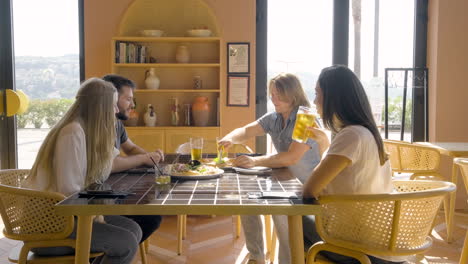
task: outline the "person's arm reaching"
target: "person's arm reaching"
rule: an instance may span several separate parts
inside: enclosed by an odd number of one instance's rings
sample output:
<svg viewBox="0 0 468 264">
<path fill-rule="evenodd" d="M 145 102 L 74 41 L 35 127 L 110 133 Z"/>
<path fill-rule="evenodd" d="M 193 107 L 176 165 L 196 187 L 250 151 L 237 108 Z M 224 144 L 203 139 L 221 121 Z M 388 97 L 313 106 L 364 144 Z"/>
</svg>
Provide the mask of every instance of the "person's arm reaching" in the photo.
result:
<svg viewBox="0 0 468 264">
<path fill-rule="evenodd" d="M 240 156 L 235 159 L 233 165 L 238 167 L 249 168 L 256 166 L 263 166 L 273 168 L 277 168 L 286 167 L 297 163 L 302 157 L 310 148 L 309 145 L 300 143 L 293 141 L 289 147 L 288 151 L 272 155 L 260 156 L 258 157 Z"/>
<path fill-rule="evenodd" d="M 248 139 L 252 138 L 256 136 L 260 136 L 265 134 L 265 132 L 261 125 L 256 121 L 253 122 L 243 127 L 235 129 L 228 134 L 219 141 L 219 145 L 224 147 L 227 148 L 234 144 L 241 144 L 248 140 Z"/>
</svg>

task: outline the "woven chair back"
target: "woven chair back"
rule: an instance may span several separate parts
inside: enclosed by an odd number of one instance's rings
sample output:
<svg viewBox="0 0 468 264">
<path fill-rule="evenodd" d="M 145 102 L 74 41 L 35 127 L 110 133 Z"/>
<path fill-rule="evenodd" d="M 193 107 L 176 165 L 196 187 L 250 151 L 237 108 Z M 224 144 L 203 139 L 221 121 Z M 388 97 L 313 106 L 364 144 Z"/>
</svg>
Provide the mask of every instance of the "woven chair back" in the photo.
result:
<svg viewBox="0 0 468 264">
<path fill-rule="evenodd" d="M 0 212 L 5 226 L 4 231 L 4 235 L 9 238 L 17 240 L 29 241 L 66 239 L 73 230 L 74 221 L 72 216 L 65 216 L 57 215 L 55 211 L 54 205 L 65 198 L 62 194 L 57 193 L 33 190 L 20 187 L 21 183 L 29 172 L 28 170 L 2 170 L 0 173 Z"/>
<path fill-rule="evenodd" d="M 394 185 L 397 192 L 390 194 L 362 195 L 332 195 L 322 197 L 319 201 L 323 208 L 322 213 L 317 219 L 317 229 L 323 240 L 334 245 L 363 252 L 367 254 L 389 256 L 414 254 L 425 251 L 431 244 L 431 239 L 428 237 L 435 217 L 445 195 L 449 192 L 455 190 L 455 186 L 451 183 L 439 181 L 394 181 Z"/>
<path fill-rule="evenodd" d="M 418 145 L 400 141 L 388 140 L 384 140 L 384 145 L 386 150 L 389 154 L 392 170 L 395 172 L 422 173 L 437 173 L 440 162 L 440 154 L 437 149 L 430 147 Z"/>
</svg>

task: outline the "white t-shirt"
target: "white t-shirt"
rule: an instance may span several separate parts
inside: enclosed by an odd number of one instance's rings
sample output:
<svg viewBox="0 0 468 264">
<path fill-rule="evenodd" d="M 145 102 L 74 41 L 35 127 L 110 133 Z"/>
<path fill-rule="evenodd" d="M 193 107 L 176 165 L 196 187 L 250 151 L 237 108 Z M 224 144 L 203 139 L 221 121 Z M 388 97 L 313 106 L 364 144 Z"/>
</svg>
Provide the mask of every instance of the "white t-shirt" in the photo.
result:
<svg viewBox="0 0 468 264">
<path fill-rule="evenodd" d="M 337 155 L 347 157 L 352 163 L 336 176 L 325 188 L 322 194 L 370 194 L 391 193 L 393 189 L 391 168 L 389 160 L 381 167 L 377 145 L 371 132 L 365 127 L 358 125 L 352 125 L 344 128 L 338 132 L 332 141 L 327 153 L 327 155 Z M 407 256 L 383 256 L 373 255 L 376 257 L 386 260 L 397 262 L 406 260 Z"/>
<path fill-rule="evenodd" d="M 372 134 L 367 128 L 357 125 L 352 125 L 344 128 L 337 133 L 332 141 L 327 153 L 327 155 L 337 155 L 347 157 L 352 163 L 338 174 L 324 189 L 323 194 L 368 194 L 391 193 L 393 189 L 391 169 L 389 160 L 381 167 L 377 145 Z"/>
<path fill-rule="evenodd" d="M 56 178 L 50 180 L 56 180 L 55 184 L 56 188 L 47 191 L 53 191 L 61 193 L 67 196 L 84 189 L 86 180 L 87 170 L 86 145 L 86 140 L 85 133 L 80 123 L 75 121 L 68 124 L 61 129 L 57 138 L 55 149 L 55 154 L 53 158 L 53 168 Z M 46 190 L 48 184 L 49 176 L 42 168 L 38 168 L 37 175 L 34 180 L 28 179 L 25 183 L 26 187 L 39 190 Z M 119 151 L 114 147 L 114 156 L 118 155 Z"/>
</svg>

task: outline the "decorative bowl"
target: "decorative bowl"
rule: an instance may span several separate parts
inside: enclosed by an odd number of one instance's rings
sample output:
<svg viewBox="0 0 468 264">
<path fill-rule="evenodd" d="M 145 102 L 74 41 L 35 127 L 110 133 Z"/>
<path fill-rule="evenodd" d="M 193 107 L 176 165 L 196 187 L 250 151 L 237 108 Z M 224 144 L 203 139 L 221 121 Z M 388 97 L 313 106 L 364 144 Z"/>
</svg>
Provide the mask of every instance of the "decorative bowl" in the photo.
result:
<svg viewBox="0 0 468 264">
<path fill-rule="evenodd" d="M 164 33 L 164 31 L 160 30 L 152 29 L 148 29 L 146 30 L 141 30 L 141 35 L 148 37 L 161 37 Z"/>
<path fill-rule="evenodd" d="M 211 36 L 211 30 L 207 29 L 192 29 L 187 31 L 187 35 L 191 37 L 207 37 Z"/>
</svg>

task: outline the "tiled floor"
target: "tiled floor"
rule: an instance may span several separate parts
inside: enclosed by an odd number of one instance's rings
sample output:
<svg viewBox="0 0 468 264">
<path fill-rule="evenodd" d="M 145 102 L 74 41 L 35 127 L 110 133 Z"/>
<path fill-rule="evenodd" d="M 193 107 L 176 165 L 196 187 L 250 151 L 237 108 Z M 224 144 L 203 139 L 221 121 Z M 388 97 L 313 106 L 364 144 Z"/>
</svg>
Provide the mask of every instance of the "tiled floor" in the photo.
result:
<svg viewBox="0 0 468 264">
<path fill-rule="evenodd" d="M 207 216 L 189 216 L 187 222 L 187 237 L 183 244 L 183 253 L 179 257 L 176 253 L 177 242 L 176 239 L 176 228 L 177 224 L 176 217 L 172 216 L 164 217 L 163 223 L 160 228 L 150 239 L 150 243 L 148 256 L 148 263 L 153 264 L 159 264 L 163 263 L 174 264 L 183 264 L 187 263 L 194 264 L 244 264 L 247 259 L 247 252 L 244 245 L 243 237 L 235 238 L 235 223 L 233 217 L 219 216 L 215 217 Z M 434 242 L 432 248 L 423 256 L 414 256 L 409 263 L 440 264 L 458 264 L 466 228 L 468 229 L 468 215 L 457 214 L 456 220 L 457 226 L 455 232 L 455 241 L 451 245 L 443 241 L 446 235 L 445 225 L 442 221 L 442 214 L 438 218 L 438 222 L 432 234 Z M 0 240 L 0 264 L 9 263 L 7 259 L 8 253 L 11 248 L 15 246 L 17 242 L 2 237 Z M 134 264 L 141 263 L 139 257 L 134 260 Z"/>
</svg>

